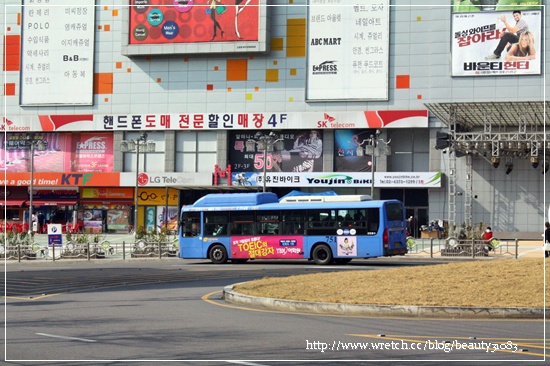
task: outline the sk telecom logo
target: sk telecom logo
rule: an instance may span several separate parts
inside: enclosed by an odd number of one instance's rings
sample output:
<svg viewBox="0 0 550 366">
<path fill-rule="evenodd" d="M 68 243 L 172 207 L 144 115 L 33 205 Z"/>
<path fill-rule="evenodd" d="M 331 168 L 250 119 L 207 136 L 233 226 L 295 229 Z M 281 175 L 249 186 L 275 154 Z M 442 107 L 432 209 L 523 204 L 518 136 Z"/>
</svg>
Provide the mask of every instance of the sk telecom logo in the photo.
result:
<svg viewBox="0 0 550 366">
<path fill-rule="evenodd" d="M 334 122 L 336 119 L 326 113 L 324 113 L 324 117 L 322 121 L 317 121 L 317 127 L 320 128 L 328 128 L 328 123 Z"/>
<path fill-rule="evenodd" d="M 0 130 L 3 131 L 9 130 L 9 128 L 12 124 L 13 126 L 13 122 L 4 117 L 3 118 L 2 123 L 0 127 Z"/>
<path fill-rule="evenodd" d="M 16 126 L 14 122 L 4 117 L 3 116 L 2 123 L 0 126 L 0 131 L 30 131 L 30 127 L 20 127 Z"/>
</svg>

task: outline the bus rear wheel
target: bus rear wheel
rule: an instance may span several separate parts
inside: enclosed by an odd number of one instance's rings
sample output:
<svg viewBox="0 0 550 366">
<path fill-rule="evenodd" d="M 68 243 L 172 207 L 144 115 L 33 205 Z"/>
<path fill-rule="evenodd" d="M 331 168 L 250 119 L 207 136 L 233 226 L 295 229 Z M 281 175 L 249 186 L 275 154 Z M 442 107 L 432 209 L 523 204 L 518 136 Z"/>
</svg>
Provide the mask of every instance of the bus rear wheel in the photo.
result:
<svg viewBox="0 0 550 366">
<path fill-rule="evenodd" d="M 228 258 L 227 252 L 224 246 L 217 244 L 219 245 L 214 245 L 210 250 L 210 255 L 209 255 L 212 262 L 212 263 L 217 264 L 223 264 L 227 262 Z"/>
<path fill-rule="evenodd" d="M 313 261 L 317 264 L 321 265 L 325 265 L 330 264 L 333 258 L 331 250 L 329 246 L 324 244 L 323 244 L 316 246 L 313 250 L 312 255 Z"/>
</svg>

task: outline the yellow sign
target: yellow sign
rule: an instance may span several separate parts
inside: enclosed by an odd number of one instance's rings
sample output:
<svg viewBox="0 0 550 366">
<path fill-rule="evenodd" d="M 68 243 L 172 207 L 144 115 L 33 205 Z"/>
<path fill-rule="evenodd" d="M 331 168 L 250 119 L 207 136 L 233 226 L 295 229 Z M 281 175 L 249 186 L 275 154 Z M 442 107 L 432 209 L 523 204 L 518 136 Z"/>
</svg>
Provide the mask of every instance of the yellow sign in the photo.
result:
<svg viewBox="0 0 550 366">
<path fill-rule="evenodd" d="M 177 189 L 169 188 L 139 188 L 138 193 L 138 204 L 141 205 L 176 205 L 178 204 L 179 192 Z"/>
</svg>

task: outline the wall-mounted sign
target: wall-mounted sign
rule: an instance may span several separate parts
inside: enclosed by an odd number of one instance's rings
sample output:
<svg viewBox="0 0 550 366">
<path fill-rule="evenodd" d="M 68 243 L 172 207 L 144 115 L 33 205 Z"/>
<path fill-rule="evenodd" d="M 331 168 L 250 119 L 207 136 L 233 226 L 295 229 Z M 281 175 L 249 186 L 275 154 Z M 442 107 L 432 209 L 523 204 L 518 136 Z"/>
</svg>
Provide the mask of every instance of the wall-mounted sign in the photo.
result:
<svg viewBox="0 0 550 366">
<path fill-rule="evenodd" d="M 59 0 L 40 1 L 24 0 L 22 9 L 21 66 L 20 105 L 93 105 L 95 11 L 95 0 L 71 0 L 70 2 Z"/>
<path fill-rule="evenodd" d="M 359 2 L 352 0 L 340 0 L 336 4 L 321 0 L 310 0 L 308 9 L 307 66 L 307 76 L 306 99 L 311 101 L 346 100 L 388 100 L 389 52 L 390 24 L 389 19 L 390 9 L 388 0 L 363 0 Z"/>
</svg>

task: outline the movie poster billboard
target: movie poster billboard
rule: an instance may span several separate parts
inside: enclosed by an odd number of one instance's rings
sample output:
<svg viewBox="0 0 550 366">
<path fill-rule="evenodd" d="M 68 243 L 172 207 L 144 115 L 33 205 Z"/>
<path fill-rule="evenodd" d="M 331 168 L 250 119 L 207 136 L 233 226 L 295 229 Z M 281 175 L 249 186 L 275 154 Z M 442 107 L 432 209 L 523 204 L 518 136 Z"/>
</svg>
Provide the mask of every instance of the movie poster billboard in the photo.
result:
<svg viewBox="0 0 550 366">
<path fill-rule="evenodd" d="M 512 2 L 498 1 L 469 1 L 469 5 L 464 2 L 460 5 L 453 6 L 452 34 L 452 76 L 461 76 L 538 75 L 541 71 L 542 9 L 532 3 L 541 3 L 537 1 L 516 1 Z"/>
<path fill-rule="evenodd" d="M 266 0 L 227 1 L 193 0 L 131 0 L 129 9 L 125 9 L 124 15 L 128 17 L 129 29 L 123 30 L 123 42 L 122 53 L 126 55 L 174 54 L 192 54 L 246 52 L 263 52 L 267 50 L 267 8 Z"/>
<path fill-rule="evenodd" d="M 264 169 L 264 163 L 266 172 L 323 172 L 323 135 L 322 130 L 283 130 L 270 137 L 266 134 L 261 135 L 268 138 L 264 161 L 264 141 L 252 131 L 234 132 L 229 133 L 229 160 L 232 166 L 232 171 L 239 172 L 257 172 L 262 173 Z"/>
<path fill-rule="evenodd" d="M 541 10 L 542 0 L 452 0 L 452 12 L 467 12 L 490 11 L 501 11 L 524 10 Z"/>
<path fill-rule="evenodd" d="M 376 130 L 374 129 L 360 130 L 334 130 L 335 144 L 335 159 L 334 170 L 337 172 L 371 172 L 372 156 L 370 153 L 369 148 L 371 145 L 371 136 L 375 134 Z"/>
</svg>

